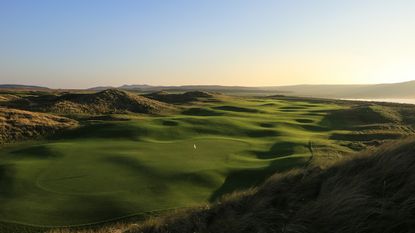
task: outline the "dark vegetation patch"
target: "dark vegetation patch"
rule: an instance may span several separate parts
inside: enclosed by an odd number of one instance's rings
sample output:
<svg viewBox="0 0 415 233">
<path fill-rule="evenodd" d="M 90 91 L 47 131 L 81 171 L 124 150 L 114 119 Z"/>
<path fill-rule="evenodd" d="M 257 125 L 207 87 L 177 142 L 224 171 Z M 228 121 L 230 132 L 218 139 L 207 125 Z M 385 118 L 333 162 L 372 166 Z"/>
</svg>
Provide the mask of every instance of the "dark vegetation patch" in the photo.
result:
<svg viewBox="0 0 415 233">
<path fill-rule="evenodd" d="M 291 233 L 330 233 L 334 232 L 351 233 L 379 233 L 414 232 L 415 208 L 413 204 L 415 189 L 415 144 L 412 140 L 395 145 L 384 146 L 370 156 L 363 154 L 359 157 L 339 163 L 327 169 L 311 168 L 304 170 L 293 171 L 283 174 L 277 174 L 270 178 L 260 187 L 226 196 L 215 204 L 176 212 L 132 227 L 127 233 L 184 233 L 199 232 L 232 233 L 272 232 Z"/>
<path fill-rule="evenodd" d="M 226 111 L 238 112 L 251 113 L 259 113 L 260 111 L 256 109 L 248 108 L 233 106 L 218 106 L 213 108 L 216 109 Z"/>
</svg>

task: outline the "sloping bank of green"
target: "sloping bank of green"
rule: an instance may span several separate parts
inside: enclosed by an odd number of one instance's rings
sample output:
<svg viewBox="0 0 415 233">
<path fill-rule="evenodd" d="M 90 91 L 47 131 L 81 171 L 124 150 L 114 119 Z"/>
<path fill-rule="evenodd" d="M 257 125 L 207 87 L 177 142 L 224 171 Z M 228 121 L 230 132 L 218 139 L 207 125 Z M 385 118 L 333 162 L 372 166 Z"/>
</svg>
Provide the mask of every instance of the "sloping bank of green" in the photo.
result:
<svg viewBox="0 0 415 233">
<path fill-rule="evenodd" d="M 306 165 L 311 155 L 310 144 L 323 151 L 350 152 L 350 148 L 331 138 L 334 133 L 346 133 L 351 131 L 344 129 L 332 129 L 327 126 L 327 115 L 332 111 L 344 108 L 335 104 L 273 99 L 230 99 L 225 102 L 205 103 L 188 107 L 182 114 L 162 117 L 148 116 L 123 116 L 131 119 L 127 121 L 95 121 L 86 123 L 84 127 L 68 132 L 48 141 L 36 141 L 10 145 L 0 150 L 0 219 L 4 222 L 41 226 L 69 226 L 94 223 L 149 212 L 196 205 L 213 200 L 223 194 L 257 185 L 274 172 Z"/>
</svg>

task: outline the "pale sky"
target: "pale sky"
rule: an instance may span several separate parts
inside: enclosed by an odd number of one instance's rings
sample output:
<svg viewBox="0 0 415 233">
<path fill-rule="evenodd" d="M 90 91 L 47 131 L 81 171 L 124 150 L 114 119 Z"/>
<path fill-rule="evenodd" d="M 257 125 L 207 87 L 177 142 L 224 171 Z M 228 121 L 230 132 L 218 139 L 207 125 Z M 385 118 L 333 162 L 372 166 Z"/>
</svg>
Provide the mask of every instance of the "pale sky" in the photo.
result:
<svg viewBox="0 0 415 233">
<path fill-rule="evenodd" d="M 279 1 L 254 0 L 113 0 L 36 0 L 0 1 L 0 83 L 27 84 L 46 86 L 57 88 L 81 88 L 104 85 L 142 84 L 163 85 L 209 84 L 253 86 L 270 86 L 300 84 L 390 83 L 415 79 L 415 1 L 409 0 L 283 0 Z"/>
</svg>

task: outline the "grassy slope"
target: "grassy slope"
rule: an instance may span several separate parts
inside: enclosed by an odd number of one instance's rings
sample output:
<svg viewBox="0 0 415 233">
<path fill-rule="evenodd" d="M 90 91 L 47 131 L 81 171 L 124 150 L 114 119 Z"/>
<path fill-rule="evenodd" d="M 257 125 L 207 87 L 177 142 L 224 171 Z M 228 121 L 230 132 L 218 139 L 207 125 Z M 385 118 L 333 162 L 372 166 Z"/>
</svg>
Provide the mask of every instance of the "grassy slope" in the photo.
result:
<svg viewBox="0 0 415 233">
<path fill-rule="evenodd" d="M 82 128 L 60 136 L 56 139 L 42 142 L 30 142 L 9 146 L 0 150 L 0 183 L 5 191 L 0 192 L 0 199 L 3 204 L 0 208 L 0 217 L 3 221 L 37 225 L 67 225 L 86 224 L 139 213 L 194 205 L 213 200 L 225 193 L 259 184 L 263 180 L 274 172 L 303 166 L 310 160 L 310 140 L 317 155 L 322 157 L 351 152 L 350 143 L 361 143 L 353 141 L 343 142 L 331 138 L 338 133 L 348 134 L 353 131 L 345 126 L 334 130 L 329 124 L 331 120 L 327 115 L 331 111 L 346 108 L 333 104 L 291 100 L 265 99 L 241 99 L 224 97 L 223 102 L 213 103 L 202 103 L 189 105 L 183 114 L 163 117 L 125 116 L 131 121 L 95 121 Z"/>
<path fill-rule="evenodd" d="M 8 106 L 14 108 L 40 112 L 49 112 L 59 114 L 66 114 L 75 115 L 80 114 L 93 115 L 117 113 L 126 113 L 130 112 L 156 114 L 173 111 L 173 107 L 164 103 L 141 96 L 132 93 L 114 89 L 110 89 L 99 92 L 89 93 L 77 93 L 73 92 L 69 93 L 24 93 L 19 94 L 18 98 L 8 102 L 4 102 L 2 103 Z"/>
<path fill-rule="evenodd" d="M 212 205 L 174 213 L 161 218 L 151 219 L 143 224 L 129 227 L 128 233 L 206 233 L 210 232 L 223 233 L 279 232 L 284 233 L 379 233 L 414 232 L 415 210 L 414 200 L 415 196 L 415 140 L 413 139 L 382 147 L 374 153 L 366 153 L 336 164 L 325 170 L 311 167 L 309 169 L 294 171 L 283 175 L 278 174 L 270 178 L 260 187 L 247 191 L 231 195 Z M 128 228 L 127 224 L 124 229 Z"/>
<path fill-rule="evenodd" d="M 13 142 L 20 141 L 26 139 L 31 139 L 46 135 L 52 132 L 56 132 L 65 129 L 77 127 L 78 123 L 74 120 L 49 114 L 40 113 L 36 113 L 32 112 L 13 109 L 4 108 L 0 107 L 0 144 Z"/>
</svg>

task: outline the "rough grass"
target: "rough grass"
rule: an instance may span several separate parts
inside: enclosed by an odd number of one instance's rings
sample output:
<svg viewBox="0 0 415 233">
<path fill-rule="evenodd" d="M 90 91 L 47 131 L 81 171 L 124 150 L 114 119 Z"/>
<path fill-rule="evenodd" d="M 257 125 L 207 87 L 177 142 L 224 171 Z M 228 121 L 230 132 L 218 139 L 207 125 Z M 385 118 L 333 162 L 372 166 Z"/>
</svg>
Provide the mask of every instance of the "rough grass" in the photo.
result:
<svg viewBox="0 0 415 233">
<path fill-rule="evenodd" d="M 414 138 L 387 144 L 375 150 L 369 150 L 356 155 L 344 158 L 324 169 L 314 166 L 275 174 L 258 187 L 226 195 L 213 204 L 173 211 L 160 217 L 153 217 L 143 222 L 125 222 L 99 228 L 91 228 L 82 230 L 64 229 L 52 230 L 48 233 L 104 233 L 112 232 L 135 233 L 241 233 L 264 232 L 299 233 L 380 233 L 413 232 L 415 219 L 414 206 L 415 192 L 415 140 Z"/>
<path fill-rule="evenodd" d="M 31 96 L 10 102 L 9 105 L 16 108 L 21 108 L 31 110 L 56 113 L 61 114 L 93 114 L 130 113 L 141 113 L 158 114 L 171 111 L 173 107 L 161 102 L 131 93 L 115 89 L 111 89 L 95 93 L 70 93 L 58 95 L 54 94 L 35 96 Z"/>
<path fill-rule="evenodd" d="M 155 210 L 163 211 L 167 209 L 197 206 L 203 203 L 213 202 L 225 194 L 256 186 L 274 173 L 304 166 L 311 163 L 327 166 L 344 155 L 375 146 L 394 139 L 413 133 L 411 125 L 407 123 L 399 109 L 392 109 L 404 118 L 396 122 L 370 120 L 362 123 L 346 117 L 339 127 L 333 127 L 338 119 L 331 116 L 354 106 L 298 99 L 242 98 L 220 96 L 220 101 L 199 101 L 180 105 L 181 112 L 164 116 L 152 116 L 128 114 L 79 118 L 84 126 L 60 134 L 46 141 L 20 143 L 0 149 L 0 163 L 4 172 L 0 180 L 2 187 L 9 191 L 0 196 L 0 219 L 7 222 L 48 226 L 71 226 L 109 221 L 114 218 L 152 215 Z M 386 131 L 395 135 L 367 140 L 365 136 L 380 134 Z M 348 137 L 360 133 L 364 140 Z M 332 137 L 340 134 L 348 136 L 341 138 Z"/>
<path fill-rule="evenodd" d="M 41 113 L 36 113 L 32 112 L 13 109 L 4 108 L 0 108 L 0 143 L 8 143 L 22 140 L 27 139 L 31 139 L 36 138 L 42 136 L 49 135 L 54 132 L 65 129 L 74 128 L 79 124 L 75 121 L 67 118 Z"/>
<path fill-rule="evenodd" d="M 375 153 L 365 153 L 337 164 L 327 169 L 312 168 L 276 175 L 270 178 L 260 187 L 246 191 L 233 194 L 225 197 L 215 204 L 184 211 L 175 212 L 161 218 L 154 218 L 127 231 L 129 233 L 206 233 L 210 232 L 221 233 L 281 232 L 288 233 L 331 233 L 335 232 L 344 233 L 379 233 L 413 232 L 415 219 L 415 139 L 381 147 Z"/>
</svg>

